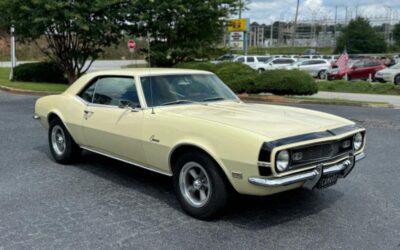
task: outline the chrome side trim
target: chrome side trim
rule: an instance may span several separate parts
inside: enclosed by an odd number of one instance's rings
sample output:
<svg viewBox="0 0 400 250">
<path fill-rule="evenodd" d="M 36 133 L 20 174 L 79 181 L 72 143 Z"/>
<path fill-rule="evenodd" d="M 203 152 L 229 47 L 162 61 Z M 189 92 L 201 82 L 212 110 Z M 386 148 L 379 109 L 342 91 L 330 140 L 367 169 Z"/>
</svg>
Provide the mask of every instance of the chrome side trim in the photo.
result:
<svg viewBox="0 0 400 250">
<path fill-rule="evenodd" d="M 128 161 L 118 157 L 105 153 L 100 152 L 96 150 L 84 146 L 80 146 L 81 148 L 97 154 L 99 154 L 113 159 L 126 163 L 154 172 L 164 175 L 168 176 L 172 176 L 172 173 L 170 173 L 163 171 L 154 169 L 140 164 L 132 161 Z"/>
<path fill-rule="evenodd" d="M 365 154 L 363 152 L 354 157 L 350 157 L 342 161 L 342 162 L 331 165 L 324 166 L 323 164 L 318 165 L 314 170 L 299 173 L 287 176 L 281 177 L 264 178 L 258 177 L 249 177 L 248 181 L 252 184 L 260 186 L 269 187 L 274 187 L 285 186 L 301 182 L 306 182 L 308 181 L 316 184 L 315 179 L 319 179 L 321 176 L 329 174 L 338 173 L 344 173 L 339 177 L 343 178 L 347 176 L 353 168 L 356 162 L 361 160 L 365 158 Z"/>
</svg>

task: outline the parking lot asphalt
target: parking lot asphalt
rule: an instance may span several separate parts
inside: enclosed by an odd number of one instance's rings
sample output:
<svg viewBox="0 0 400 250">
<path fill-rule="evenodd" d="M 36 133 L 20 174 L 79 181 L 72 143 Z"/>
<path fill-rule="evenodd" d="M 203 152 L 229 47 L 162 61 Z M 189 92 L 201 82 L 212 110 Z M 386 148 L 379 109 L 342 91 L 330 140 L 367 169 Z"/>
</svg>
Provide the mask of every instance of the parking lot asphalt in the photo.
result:
<svg viewBox="0 0 400 250">
<path fill-rule="evenodd" d="M 240 249 L 400 249 L 400 110 L 390 109 L 313 105 L 302 105 L 302 107 L 329 112 L 354 120 L 367 128 L 368 143 L 366 151 L 367 159 L 359 163 L 350 175 L 331 188 L 319 191 L 296 190 L 268 197 L 236 197 L 222 218 L 211 222 L 199 221 L 184 214 L 177 202 L 169 178 L 90 153 L 84 153 L 80 163 L 68 166 L 58 165 L 51 158 L 47 144 L 47 133 L 32 117 L 36 96 L 25 96 L 0 92 L 0 249 Z"/>
</svg>

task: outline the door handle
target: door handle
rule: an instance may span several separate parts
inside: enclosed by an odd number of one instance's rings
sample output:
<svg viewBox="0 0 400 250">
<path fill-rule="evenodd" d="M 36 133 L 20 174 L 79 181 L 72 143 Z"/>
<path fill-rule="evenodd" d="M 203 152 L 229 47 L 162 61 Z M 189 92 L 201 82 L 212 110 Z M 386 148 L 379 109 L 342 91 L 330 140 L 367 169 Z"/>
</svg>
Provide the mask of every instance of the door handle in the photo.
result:
<svg viewBox="0 0 400 250">
<path fill-rule="evenodd" d="M 87 120 L 94 112 L 86 110 L 84 110 L 84 118 Z"/>
</svg>

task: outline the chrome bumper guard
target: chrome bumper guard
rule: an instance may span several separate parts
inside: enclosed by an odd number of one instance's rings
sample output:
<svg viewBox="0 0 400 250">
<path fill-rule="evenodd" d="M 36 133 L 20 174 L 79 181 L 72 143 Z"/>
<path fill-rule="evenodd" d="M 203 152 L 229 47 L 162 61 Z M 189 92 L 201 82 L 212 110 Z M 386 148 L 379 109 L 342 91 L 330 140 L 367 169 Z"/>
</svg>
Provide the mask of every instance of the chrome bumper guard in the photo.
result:
<svg viewBox="0 0 400 250">
<path fill-rule="evenodd" d="M 321 178 L 322 176 L 331 174 L 338 173 L 340 178 L 344 178 L 351 172 L 355 165 L 355 162 L 362 160 L 366 157 L 363 152 L 355 156 L 352 156 L 338 163 L 332 165 L 328 165 L 320 164 L 313 170 L 299 173 L 283 177 L 267 178 L 251 177 L 247 180 L 252 184 L 267 187 L 274 187 L 285 186 L 301 182 L 304 182 L 303 188 L 313 189 Z"/>
</svg>

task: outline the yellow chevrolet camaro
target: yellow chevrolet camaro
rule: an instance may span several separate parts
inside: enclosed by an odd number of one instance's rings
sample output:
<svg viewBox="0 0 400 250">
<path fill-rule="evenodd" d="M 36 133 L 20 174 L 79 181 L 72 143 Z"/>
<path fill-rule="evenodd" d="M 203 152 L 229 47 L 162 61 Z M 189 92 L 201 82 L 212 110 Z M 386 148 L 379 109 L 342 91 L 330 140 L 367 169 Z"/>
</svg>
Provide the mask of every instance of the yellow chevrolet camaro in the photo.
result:
<svg viewBox="0 0 400 250">
<path fill-rule="evenodd" d="M 57 163 L 68 164 L 78 159 L 82 149 L 100 154 L 172 177 L 178 199 L 184 210 L 192 216 L 203 219 L 217 216 L 226 204 L 229 193 L 236 191 L 241 194 L 262 196 L 302 187 L 311 189 L 331 186 L 351 172 L 356 162 L 364 158 L 365 130 L 351 121 L 326 113 L 291 107 L 244 103 L 214 74 L 204 71 L 176 69 L 131 69 L 88 73 L 80 78 L 62 94 L 42 97 L 36 102 L 34 118 L 39 120 L 48 131 L 48 140 L 51 153 Z"/>
</svg>

